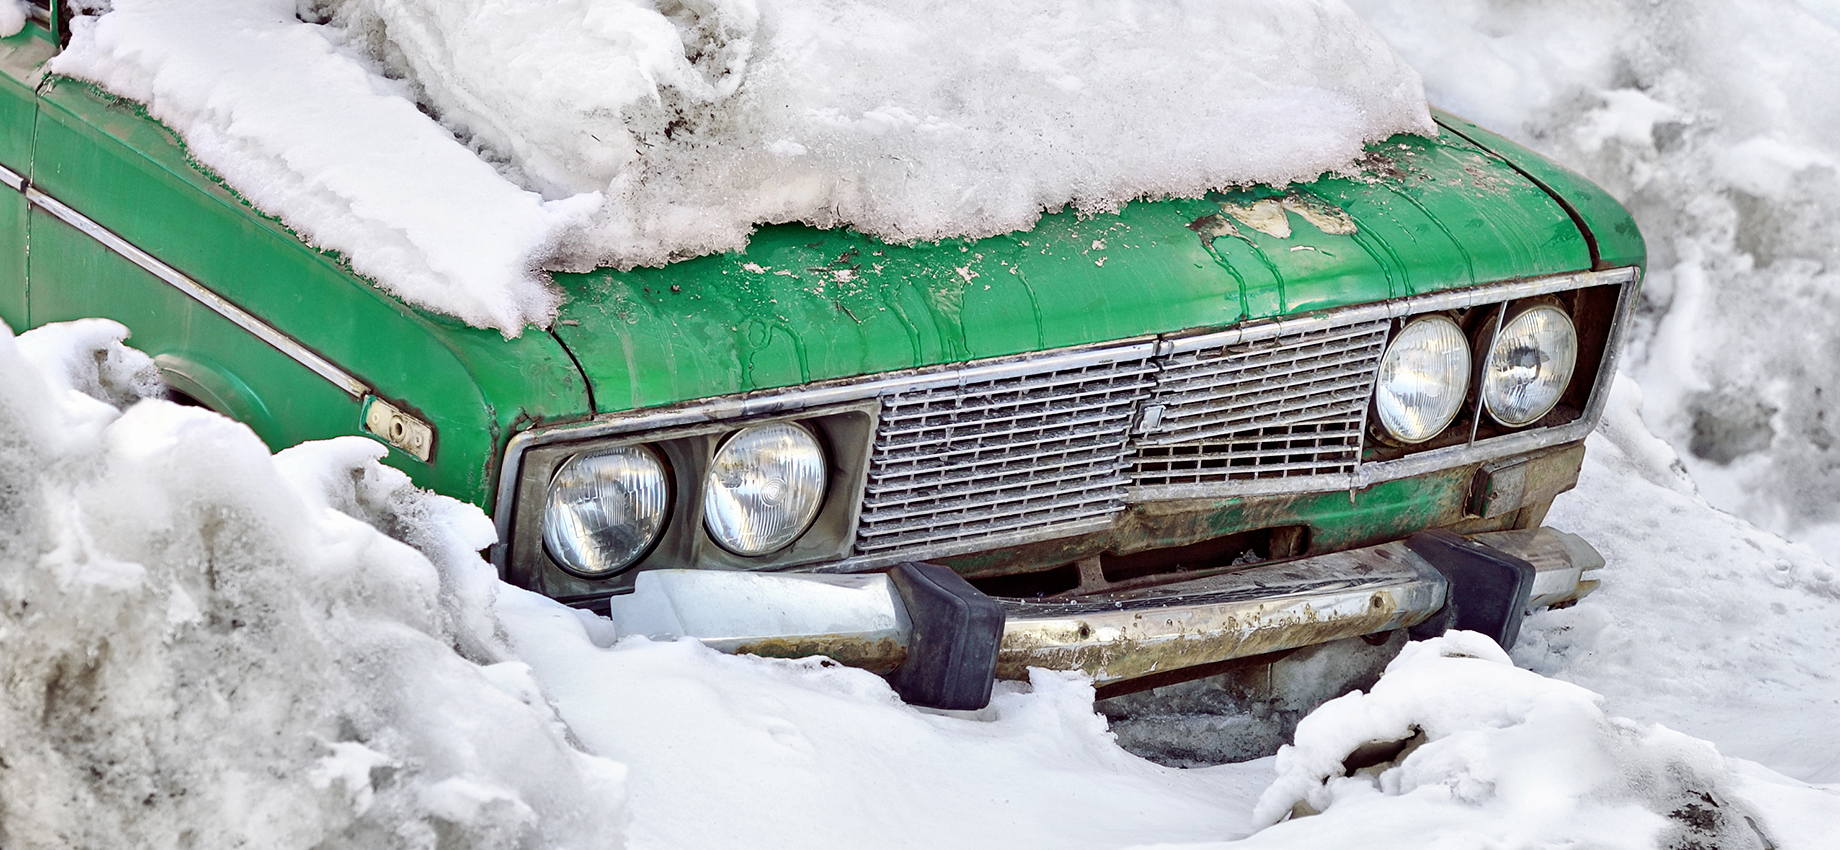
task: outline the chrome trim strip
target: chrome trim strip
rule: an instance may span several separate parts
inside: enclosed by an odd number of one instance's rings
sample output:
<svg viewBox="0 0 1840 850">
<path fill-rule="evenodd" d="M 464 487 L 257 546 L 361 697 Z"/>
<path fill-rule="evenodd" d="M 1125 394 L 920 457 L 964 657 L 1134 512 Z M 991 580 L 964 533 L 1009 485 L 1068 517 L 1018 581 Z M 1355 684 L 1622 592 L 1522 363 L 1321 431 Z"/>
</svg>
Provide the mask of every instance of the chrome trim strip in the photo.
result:
<svg viewBox="0 0 1840 850">
<path fill-rule="evenodd" d="M 0 182 L 17 191 L 23 191 L 25 182 L 23 177 L 5 166 L 0 166 Z"/>
<path fill-rule="evenodd" d="M 369 386 L 287 335 L 85 216 L 28 183 L 23 189 L 27 200 L 89 236 L 270 345 L 279 351 L 337 386 L 356 400 L 373 392 Z"/>
<path fill-rule="evenodd" d="M 1623 284 L 1606 349 L 1586 410 L 1577 421 L 1557 428 L 1523 431 L 1383 462 L 1359 463 L 1354 474 L 1236 483 L 1232 496 L 1349 490 L 1485 459 L 1525 452 L 1584 439 L 1601 416 L 1634 296 L 1639 269 L 1629 268 L 1568 273 L 1439 292 L 1185 336 L 1165 335 L 1013 356 L 953 366 L 918 368 L 799 387 L 690 402 L 674 406 L 608 414 L 591 420 L 526 431 L 513 436 L 501 461 L 494 516 L 501 543 L 492 552 L 501 569 L 505 568 L 522 455 L 531 448 L 560 442 L 615 437 L 635 432 L 778 414 L 877 396 L 886 390 L 916 390 L 1149 356 L 1156 357 L 1269 339 L 1275 336 L 1349 324 L 1494 303 L 1600 285 Z M 1126 503 L 1223 495 L 1220 485 L 1127 487 Z M 890 554 L 798 567 L 813 572 L 861 570 L 901 560 Z M 1040 540 L 1040 536 L 1018 535 L 1018 539 L 983 538 L 965 551 L 978 551 Z"/>
<path fill-rule="evenodd" d="M 1396 319 L 1427 312 L 1457 309 L 1600 285 L 1626 283 L 1634 279 L 1636 272 L 1634 266 L 1606 271 L 1585 271 L 1419 295 L 1343 309 L 1334 309 L 1301 317 L 1264 321 L 1226 330 L 1185 337 L 1170 337 L 1170 354 L 1230 346 L 1292 333 L 1300 333 L 1322 328 L 1385 319 Z"/>
</svg>

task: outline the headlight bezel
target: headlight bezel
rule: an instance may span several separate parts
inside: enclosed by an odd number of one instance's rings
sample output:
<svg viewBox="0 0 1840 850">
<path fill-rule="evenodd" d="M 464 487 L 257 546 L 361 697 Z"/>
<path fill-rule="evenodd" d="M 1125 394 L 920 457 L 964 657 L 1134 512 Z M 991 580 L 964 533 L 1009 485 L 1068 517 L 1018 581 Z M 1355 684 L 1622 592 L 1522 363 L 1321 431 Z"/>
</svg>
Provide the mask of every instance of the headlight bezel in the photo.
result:
<svg viewBox="0 0 1840 850">
<path fill-rule="evenodd" d="M 591 438 L 550 442 L 524 450 L 520 466 L 504 567 L 507 580 L 561 599 L 588 598 L 629 590 L 636 575 L 649 568 L 777 569 L 842 559 L 852 551 L 879 402 L 869 399 L 764 416 L 738 415 L 711 420 L 699 417 L 693 423 L 608 435 L 597 422 Z M 558 563 L 544 547 L 542 523 L 548 485 L 562 465 L 572 457 L 630 445 L 644 445 L 659 455 L 668 471 L 673 497 L 665 528 L 648 552 L 615 574 L 589 577 Z M 809 526 L 786 547 L 758 557 L 728 552 L 710 537 L 703 521 L 704 484 L 718 446 L 731 435 L 747 428 L 777 422 L 799 422 L 816 436 L 825 454 L 827 467 L 826 496 Z"/>
</svg>

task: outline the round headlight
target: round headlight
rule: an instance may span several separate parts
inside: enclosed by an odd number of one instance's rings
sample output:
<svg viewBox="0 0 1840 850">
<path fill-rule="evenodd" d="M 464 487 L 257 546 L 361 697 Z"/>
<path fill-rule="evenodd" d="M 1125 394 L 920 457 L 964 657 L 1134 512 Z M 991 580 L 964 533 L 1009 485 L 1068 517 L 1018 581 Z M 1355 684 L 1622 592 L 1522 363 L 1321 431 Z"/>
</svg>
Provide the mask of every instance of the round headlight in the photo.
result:
<svg viewBox="0 0 1840 850">
<path fill-rule="evenodd" d="M 711 538 L 728 551 L 741 556 L 759 556 L 781 549 L 799 537 L 815 518 L 824 500 L 828 474 L 823 450 L 810 430 L 796 423 L 773 423 L 743 429 L 726 440 L 714 456 L 706 484 L 704 503 L 705 526 Z"/>
<path fill-rule="evenodd" d="M 1565 311 L 1543 303 L 1525 310 L 1506 323 L 1499 332 L 1487 359 L 1482 387 L 1483 404 L 1495 421 L 1516 428 L 1537 421 L 1556 405 L 1573 375 L 1578 351 L 1578 340 L 1574 326 Z"/>
<path fill-rule="evenodd" d="M 1381 362 L 1375 390 L 1375 407 L 1381 426 L 1390 437 L 1407 444 L 1424 442 L 1443 430 L 1459 413 L 1469 386 L 1471 355 L 1466 336 L 1456 323 L 1443 316 L 1425 316 L 1408 323 L 1389 346 Z"/>
<path fill-rule="evenodd" d="M 551 558 L 571 572 L 590 578 L 600 578 L 616 573 L 640 559 L 660 537 L 669 510 L 670 490 L 664 466 L 654 451 L 644 446 L 626 446 L 592 454 L 577 455 L 563 464 L 549 486 L 543 525 L 543 540 Z"/>
</svg>

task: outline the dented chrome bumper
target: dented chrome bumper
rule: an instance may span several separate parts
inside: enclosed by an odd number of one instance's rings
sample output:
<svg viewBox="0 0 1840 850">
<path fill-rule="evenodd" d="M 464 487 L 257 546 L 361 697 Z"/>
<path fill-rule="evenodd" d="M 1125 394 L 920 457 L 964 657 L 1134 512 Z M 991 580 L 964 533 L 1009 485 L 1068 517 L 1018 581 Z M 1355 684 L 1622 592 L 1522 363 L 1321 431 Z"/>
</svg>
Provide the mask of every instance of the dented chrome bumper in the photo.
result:
<svg viewBox="0 0 1840 850">
<path fill-rule="evenodd" d="M 1412 626 L 1446 613 L 1453 592 L 1450 565 L 1434 563 L 1416 538 L 1153 587 L 1065 601 L 998 599 L 1003 620 L 992 673 L 998 678 L 1023 678 L 1028 667 L 1083 671 L 1104 684 Z M 612 599 L 611 614 L 619 632 L 660 638 L 693 637 L 721 651 L 780 657 L 827 656 L 844 663 L 886 673 L 907 664 L 917 628 L 901 592 L 887 574 L 830 575 L 658 569 L 640 574 L 634 593 Z M 1479 549 L 1506 554 L 1522 573 L 1513 619 L 1517 624 L 1520 610 L 1568 604 L 1595 588 L 1585 575 L 1605 562 L 1584 540 L 1549 528 L 1445 538 Z"/>
</svg>

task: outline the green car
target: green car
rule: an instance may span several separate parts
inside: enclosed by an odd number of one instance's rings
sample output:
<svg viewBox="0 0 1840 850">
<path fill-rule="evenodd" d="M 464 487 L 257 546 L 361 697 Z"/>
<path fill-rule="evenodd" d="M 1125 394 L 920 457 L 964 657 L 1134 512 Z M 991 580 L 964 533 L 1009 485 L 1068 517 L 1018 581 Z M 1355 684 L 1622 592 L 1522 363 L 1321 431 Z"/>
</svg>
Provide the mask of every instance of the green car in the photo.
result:
<svg viewBox="0 0 1840 850">
<path fill-rule="evenodd" d="M 1407 629 L 1478 628 L 1510 644 L 1526 609 L 1575 602 L 1602 561 L 1581 539 L 1540 527 L 1553 497 L 1575 484 L 1586 438 L 1602 412 L 1646 250 L 1629 214 L 1598 187 L 1504 138 L 1441 112 L 1437 137 L 1399 136 L 1370 146 L 1356 173 L 1283 188 L 1247 187 L 1199 198 L 1136 202 L 1111 215 L 1048 214 L 1033 230 L 979 240 L 893 245 L 843 230 L 766 226 L 744 251 L 649 268 L 554 274 L 567 299 L 555 324 L 509 339 L 403 303 L 298 237 L 189 159 L 183 143 L 137 104 L 43 69 L 59 49 L 59 19 L 38 0 L 34 18 L 0 48 L 0 317 L 16 329 L 98 315 L 123 322 L 162 369 L 174 395 L 240 420 L 273 447 L 357 433 L 377 439 L 417 484 L 481 506 L 497 519 L 501 542 L 489 552 L 506 581 L 582 608 L 612 613 L 619 631 L 696 637 L 723 650 L 794 657 L 820 654 L 886 674 L 909 701 L 944 707 L 982 706 L 995 678 L 1024 678 L 1029 666 L 1086 671 L 1106 698 L 1177 685 L 1331 646 L 1395 647 Z"/>
</svg>

